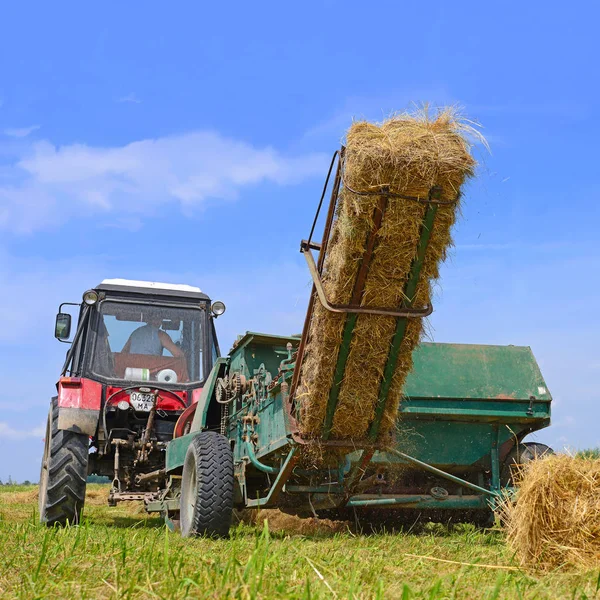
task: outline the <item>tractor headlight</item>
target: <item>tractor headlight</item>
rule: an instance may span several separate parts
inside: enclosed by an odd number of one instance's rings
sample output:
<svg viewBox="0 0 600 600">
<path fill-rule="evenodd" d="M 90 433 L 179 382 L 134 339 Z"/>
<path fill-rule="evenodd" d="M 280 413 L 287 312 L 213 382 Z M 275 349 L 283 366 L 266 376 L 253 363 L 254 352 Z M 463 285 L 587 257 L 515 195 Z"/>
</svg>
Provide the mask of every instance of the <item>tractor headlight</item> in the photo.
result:
<svg viewBox="0 0 600 600">
<path fill-rule="evenodd" d="M 226 308 L 224 303 L 221 301 L 216 301 L 212 303 L 211 307 L 211 311 L 214 316 L 217 317 L 221 315 L 225 312 Z"/>
<path fill-rule="evenodd" d="M 126 400 L 122 400 L 117 403 L 118 410 L 119 409 L 125 411 L 129 409 L 130 408 L 130 404 Z"/>
<path fill-rule="evenodd" d="M 98 296 L 97 292 L 93 290 L 88 290 L 90 291 L 86 291 L 83 295 L 83 301 L 86 305 L 91 306 L 95 304 L 98 300 Z"/>
</svg>

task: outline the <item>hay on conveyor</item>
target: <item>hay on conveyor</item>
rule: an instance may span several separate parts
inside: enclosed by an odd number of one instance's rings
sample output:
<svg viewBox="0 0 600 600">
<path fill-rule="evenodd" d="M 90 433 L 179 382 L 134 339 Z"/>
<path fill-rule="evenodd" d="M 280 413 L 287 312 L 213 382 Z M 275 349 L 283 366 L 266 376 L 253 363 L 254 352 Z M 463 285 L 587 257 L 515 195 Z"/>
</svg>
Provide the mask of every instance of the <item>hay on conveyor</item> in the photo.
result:
<svg viewBox="0 0 600 600">
<path fill-rule="evenodd" d="M 517 501 L 504 507 L 508 543 L 522 565 L 546 570 L 566 566 L 584 569 L 600 566 L 600 459 L 575 458 L 565 455 L 554 455 L 546 458 L 528 463 L 523 467 L 519 477 Z"/>
<path fill-rule="evenodd" d="M 331 302 L 348 305 L 380 197 L 353 193 L 379 191 L 382 186 L 389 186 L 390 192 L 426 199 L 432 186 L 441 186 L 443 199 L 456 199 L 466 178 L 472 176 L 475 165 L 466 136 L 473 133 L 473 128 L 463 121 L 450 109 L 443 109 L 432 117 L 425 112 L 398 115 L 380 124 L 356 121 L 347 133 L 342 186 L 322 276 L 326 293 Z M 425 307 L 431 300 L 432 284 L 439 275 L 438 269 L 452 243 L 450 233 L 459 209 L 458 204 L 439 206 L 415 296 L 407 299 L 404 292 L 413 260 L 416 256 L 426 205 L 415 201 L 390 197 L 376 242 L 360 306 L 397 308 L 410 299 L 415 308 Z M 387 316 L 360 315 L 357 320 L 332 429 L 332 439 L 365 438 L 373 418 L 382 377 L 397 320 Z M 318 437 L 322 429 L 346 316 L 329 312 L 316 300 L 300 376 L 297 398 L 301 404 L 301 429 L 308 437 Z M 412 352 L 422 337 L 424 325 L 421 317 L 408 321 L 379 433 L 380 439 L 394 427 L 402 388 L 412 365 Z"/>
</svg>

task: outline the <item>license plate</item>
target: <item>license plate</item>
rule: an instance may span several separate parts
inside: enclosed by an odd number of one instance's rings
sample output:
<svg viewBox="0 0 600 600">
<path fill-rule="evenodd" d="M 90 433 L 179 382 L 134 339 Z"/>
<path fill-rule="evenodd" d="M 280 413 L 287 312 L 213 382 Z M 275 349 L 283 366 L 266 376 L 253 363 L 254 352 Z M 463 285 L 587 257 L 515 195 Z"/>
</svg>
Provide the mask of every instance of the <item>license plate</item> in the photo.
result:
<svg viewBox="0 0 600 600">
<path fill-rule="evenodd" d="M 154 395 L 149 393 L 135 392 L 131 392 L 130 397 L 130 403 L 134 410 L 142 412 L 149 412 L 152 408 L 154 401 Z"/>
</svg>

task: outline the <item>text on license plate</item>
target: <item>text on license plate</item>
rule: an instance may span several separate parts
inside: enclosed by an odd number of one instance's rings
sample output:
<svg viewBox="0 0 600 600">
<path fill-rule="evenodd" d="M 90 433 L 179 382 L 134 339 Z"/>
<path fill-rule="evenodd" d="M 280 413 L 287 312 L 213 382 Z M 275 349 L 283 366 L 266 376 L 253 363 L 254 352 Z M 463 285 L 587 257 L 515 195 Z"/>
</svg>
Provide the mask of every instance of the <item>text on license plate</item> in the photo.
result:
<svg viewBox="0 0 600 600">
<path fill-rule="evenodd" d="M 130 397 L 130 403 L 134 410 L 138 411 L 149 412 L 152 408 L 154 400 L 154 395 L 149 393 L 135 392 L 131 392 Z"/>
</svg>

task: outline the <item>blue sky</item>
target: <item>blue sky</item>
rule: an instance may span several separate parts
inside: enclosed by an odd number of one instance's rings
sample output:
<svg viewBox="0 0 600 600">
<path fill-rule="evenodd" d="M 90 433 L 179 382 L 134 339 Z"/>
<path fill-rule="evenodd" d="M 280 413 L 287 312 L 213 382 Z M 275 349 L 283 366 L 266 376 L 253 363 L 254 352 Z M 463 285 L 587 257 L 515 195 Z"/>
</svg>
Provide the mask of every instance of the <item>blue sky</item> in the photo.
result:
<svg viewBox="0 0 600 600">
<path fill-rule="evenodd" d="M 0 307 L 4 324 L 0 331 L 0 358 L 5 387 L 0 402 L 0 479 L 38 479 L 44 419 L 66 348 L 52 339 L 53 318 L 60 301 L 78 301 L 83 291 L 109 276 L 191 283 L 227 303 L 228 310 L 217 326 L 225 350 L 237 334 L 249 329 L 288 334 L 300 331 L 310 286 L 309 276 L 298 252 L 299 240 L 307 234 L 331 154 L 353 118 L 379 119 L 412 103 L 461 104 L 468 116 L 482 123 L 492 154 L 477 146 L 479 176 L 468 188 L 455 234 L 456 248 L 443 270 L 430 327 L 434 341 L 531 345 L 555 400 L 553 426 L 536 437 L 556 447 L 600 446 L 599 335 L 600 273 L 598 179 L 599 98 L 597 24 L 600 11 L 593 3 L 492 3 L 308 2 L 296 3 L 59 3 L 7 3 L 0 11 Z"/>
</svg>

